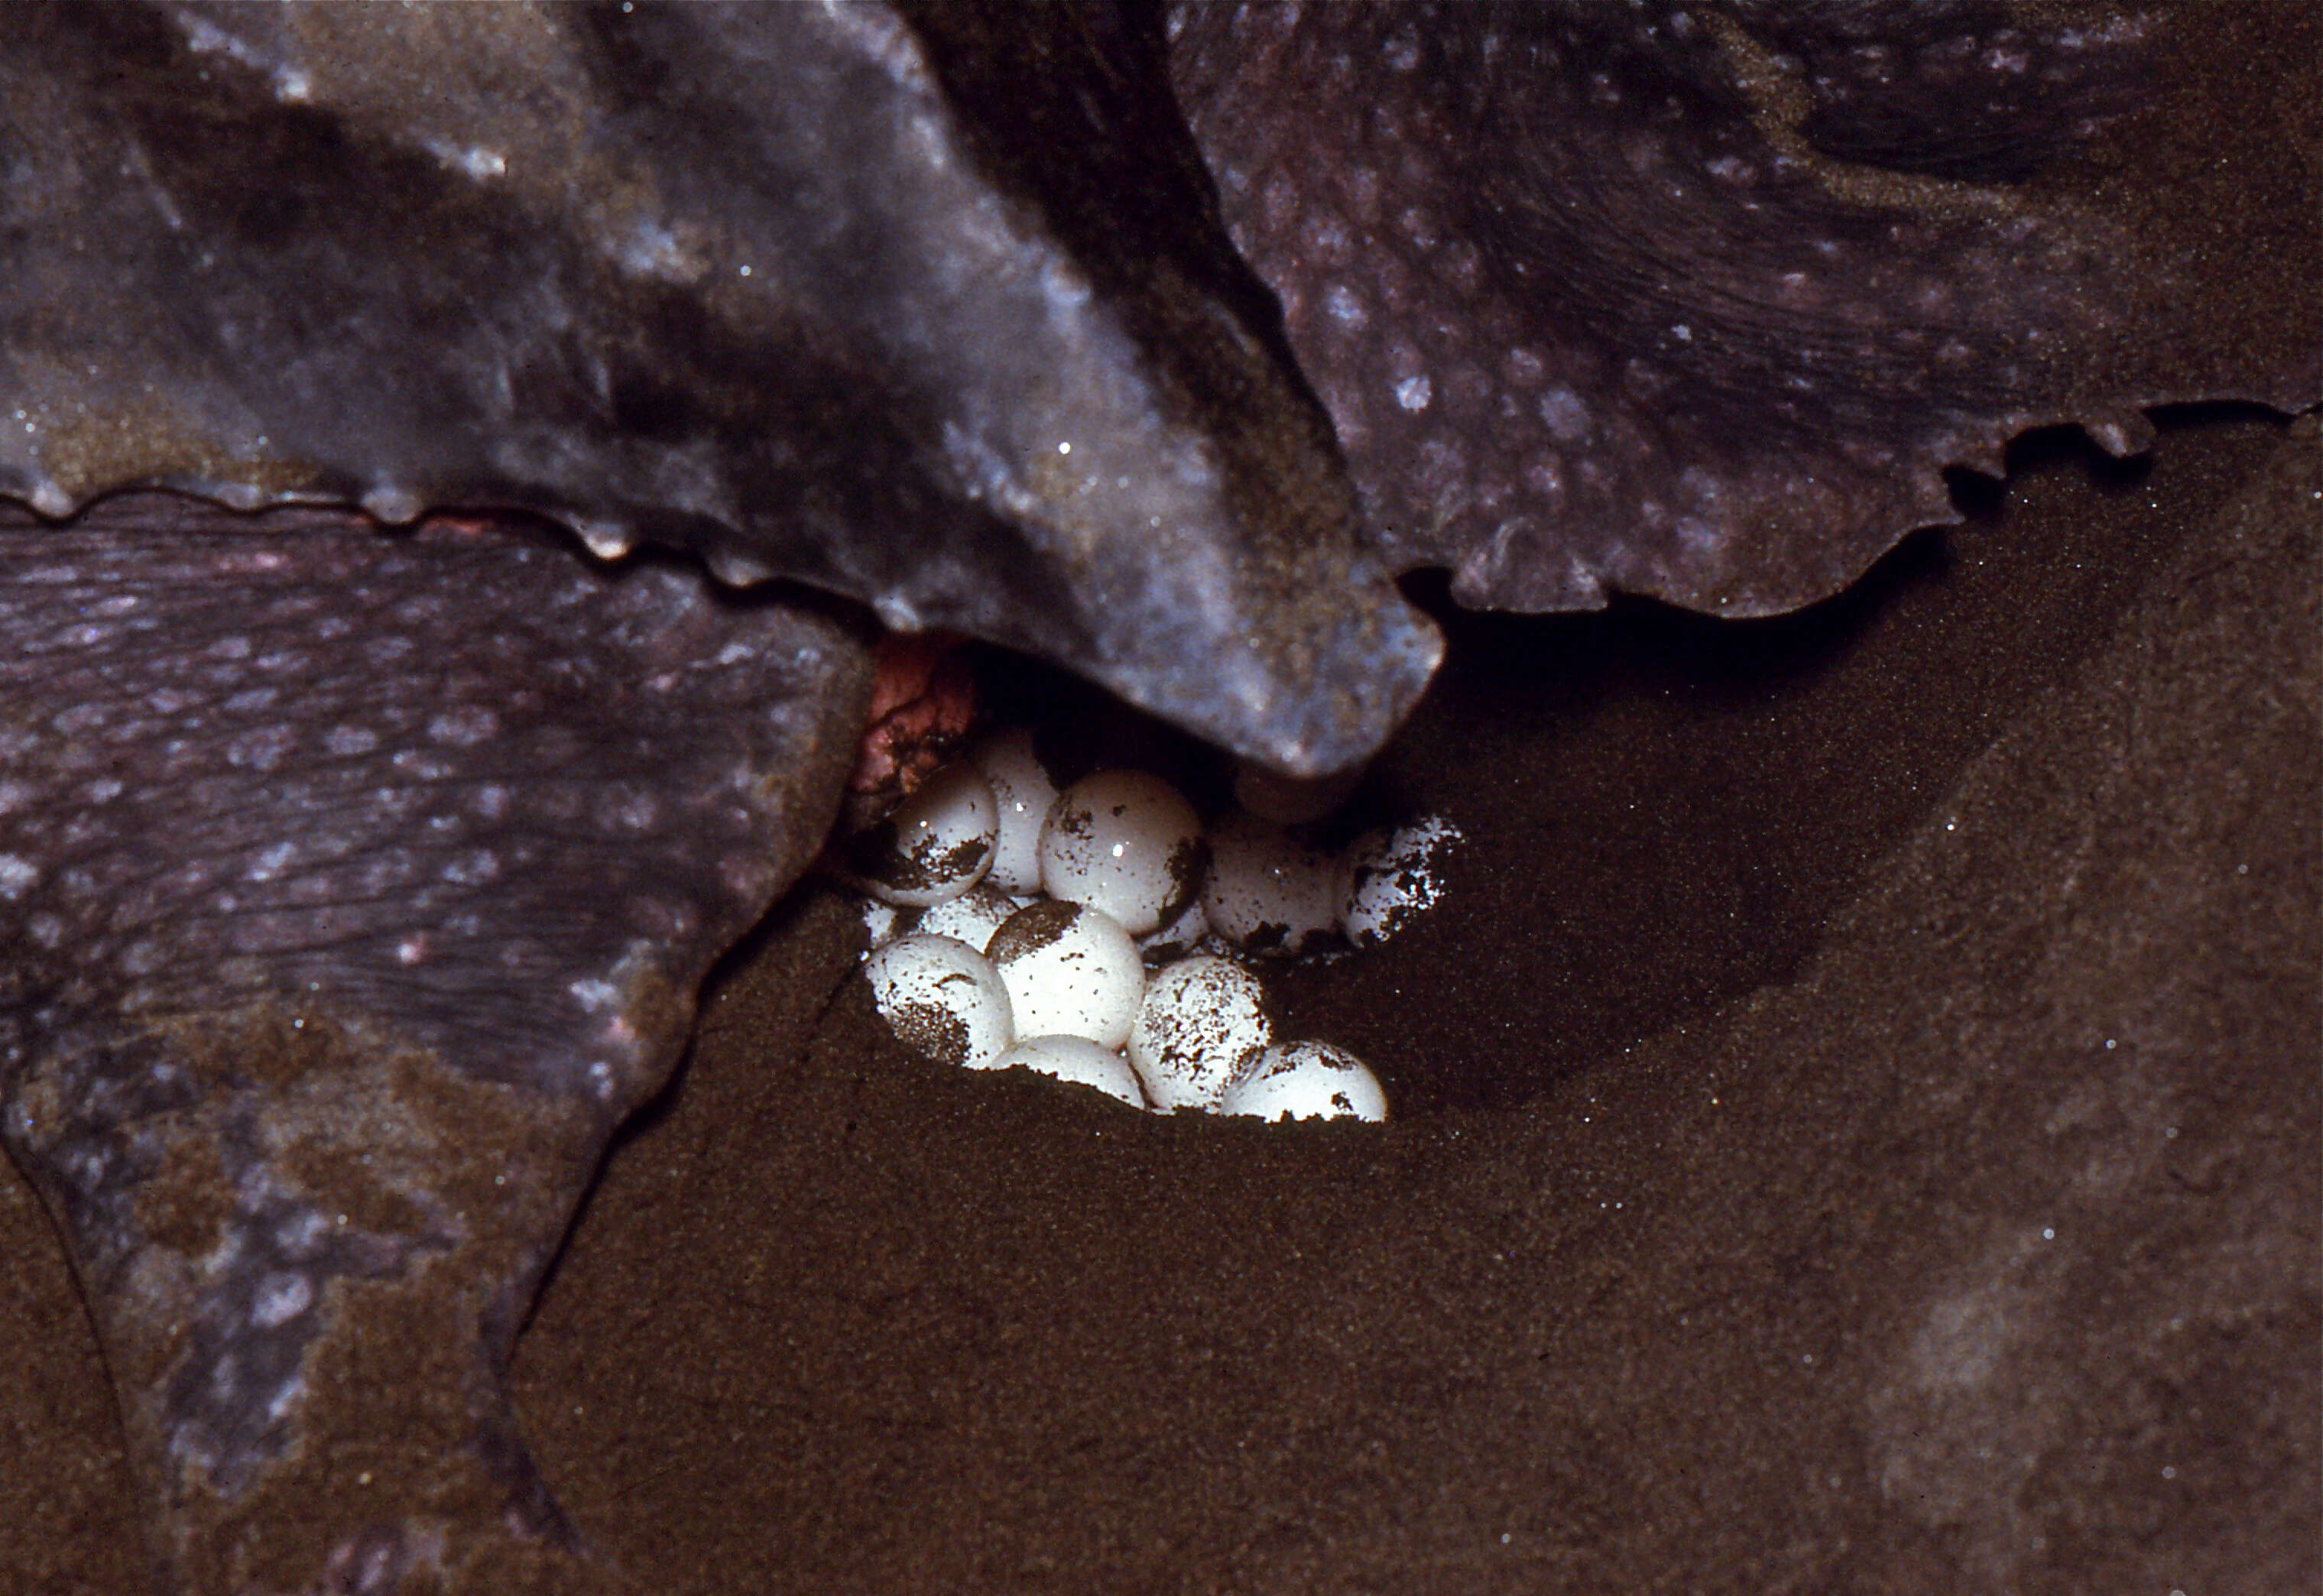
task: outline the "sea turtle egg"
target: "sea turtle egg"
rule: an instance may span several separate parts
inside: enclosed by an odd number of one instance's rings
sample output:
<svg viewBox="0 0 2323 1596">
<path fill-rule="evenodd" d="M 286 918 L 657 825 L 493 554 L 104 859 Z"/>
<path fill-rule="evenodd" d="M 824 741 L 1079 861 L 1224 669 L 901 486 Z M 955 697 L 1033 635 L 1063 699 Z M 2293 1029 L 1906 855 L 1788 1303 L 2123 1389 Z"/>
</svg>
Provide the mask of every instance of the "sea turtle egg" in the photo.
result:
<svg viewBox="0 0 2323 1596">
<path fill-rule="evenodd" d="M 1270 1041 L 1272 1028 L 1263 1010 L 1263 991 L 1255 976 L 1228 959 L 1198 955 L 1165 968 L 1152 977 L 1129 1036 L 1128 1057 L 1156 1108 L 1214 1107 L 1245 1057 Z"/>
<path fill-rule="evenodd" d="M 1030 1036 L 1078 1035 L 1113 1050 L 1127 1041 L 1145 986 L 1144 968 L 1134 942 L 1119 924 L 1099 911 L 1071 903 L 1041 902 L 1015 913 L 992 934 L 988 954 L 1008 992 L 1018 1032 Z"/>
<path fill-rule="evenodd" d="M 1375 945 L 1398 932 L 1416 915 L 1433 906 L 1442 895 L 1441 860 L 1453 846 L 1463 840 L 1463 834 L 1449 821 L 1432 816 L 1391 831 L 1373 832 L 1356 839 L 1343 857 L 1340 924 L 1350 941 L 1360 947 Z"/>
<path fill-rule="evenodd" d="M 1256 1116 L 1266 1120 L 1350 1117 L 1376 1122 L 1387 1119 L 1386 1097 L 1378 1078 L 1354 1056 L 1328 1043 L 1308 1041 L 1269 1045 L 1250 1058 L 1219 1102 L 1219 1113 Z"/>
<path fill-rule="evenodd" d="M 1092 1087 L 1131 1105 L 1143 1108 L 1145 1103 L 1136 1076 L 1120 1054 L 1084 1037 L 1067 1035 L 1037 1036 L 1018 1042 L 992 1060 L 988 1067 L 998 1070 L 1021 1066 L 1066 1081 Z"/>
<path fill-rule="evenodd" d="M 1226 816 L 1209 834 L 1211 861 L 1200 900 L 1210 930 L 1246 950 L 1296 954 L 1336 932 L 1339 916 L 1340 885 L 1336 861 L 1303 845 L 1281 828 L 1244 813 Z"/>
<path fill-rule="evenodd" d="M 1040 843 L 1042 883 L 1051 896 L 1098 908 L 1134 935 L 1153 931 L 1198 888 L 1204 850 L 1198 820 L 1171 784 L 1141 771 L 1114 770 L 1098 773 L 1075 784 L 1060 796 L 1045 819 Z"/>
<path fill-rule="evenodd" d="M 863 967 L 880 1014 L 901 1040 L 934 1061 L 982 1068 L 1010 1046 L 1015 1032 L 1008 991 L 990 961 L 964 943 L 943 936 L 912 934 L 895 940 L 869 956 Z"/>
<path fill-rule="evenodd" d="M 875 950 L 891 941 L 903 931 L 904 910 L 875 898 L 866 897 L 863 902 L 862 918 L 869 949 Z"/>
<path fill-rule="evenodd" d="M 923 911 L 914 930 L 920 933 L 950 937 L 981 951 L 987 951 L 992 934 L 1020 907 L 1013 898 L 991 886 L 988 879 L 957 896 L 934 903 Z"/>
<path fill-rule="evenodd" d="M 992 866 L 987 878 L 989 884 L 1013 895 L 1037 892 L 1042 887 L 1039 848 L 1042 824 L 1058 794 L 1052 780 L 1034 752 L 1032 731 L 1018 727 L 998 732 L 981 742 L 969 757 L 991 786 L 998 811 L 998 831 Z"/>
<path fill-rule="evenodd" d="M 997 832 L 996 805 L 989 784 L 973 765 L 960 761 L 940 771 L 879 824 L 866 833 L 854 858 L 865 888 L 888 903 L 915 906 L 930 904 L 960 894 L 981 880 L 991 863 Z"/>
<path fill-rule="evenodd" d="M 1353 793 L 1364 774 L 1360 767 L 1313 779 L 1284 776 L 1246 762 L 1239 766 L 1234 786 L 1235 799 L 1249 814 L 1281 824 L 1302 824 L 1319 820 L 1337 809 Z"/>
</svg>

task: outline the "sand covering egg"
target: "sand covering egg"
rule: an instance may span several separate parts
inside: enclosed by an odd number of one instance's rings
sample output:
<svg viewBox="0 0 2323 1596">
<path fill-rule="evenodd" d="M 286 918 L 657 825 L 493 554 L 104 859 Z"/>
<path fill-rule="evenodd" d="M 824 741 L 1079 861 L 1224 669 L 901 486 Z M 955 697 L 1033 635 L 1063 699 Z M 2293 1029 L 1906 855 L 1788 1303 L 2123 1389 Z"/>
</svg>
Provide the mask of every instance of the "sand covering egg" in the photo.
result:
<svg viewBox="0 0 2323 1596">
<path fill-rule="evenodd" d="M 981 881 L 992 864 L 998 834 L 998 810 L 990 785 L 971 763 L 946 766 L 888 816 L 859 836 L 849 854 L 860 885 L 875 896 L 897 905 L 925 906 L 959 895 Z"/>
<path fill-rule="evenodd" d="M 1208 928 L 1237 947 L 1296 956 L 1337 933 L 1340 915 L 1339 876 L 1336 860 L 1302 842 L 1284 828 L 1242 812 L 1226 816 L 1208 833 L 1212 861 L 1199 900 Z"/>
<path fill-rule="evenodd" d="M 1382 1122 L 1387 1117 L 1385 1095 L 1375 1077 L 1351 1053 L 1326 1042 L 1308 1041 L 1265 1045 L 1245 1061 L 1218 1102 L 1218 1112 L 1268 1120 L 1350 1117 Z"/>
<path fill-rule="evenodd" d="M 1358 947 L 1373 946 L 1390 938 L 1438 901 L 1443 892 L 1440 867 L 1443 858 L 1464 839 L 1457 827 L 1437 816 L 1399 828 L 1371 833 L 1351 845 L 1342 864 L 1340 926 L 1349 941 Z"/>
<path fill-rule="evenodd" d="M 1101 912 L 1079 904 L 1052 901 L 1035 903 L 1013 914 L 992 936 L 987 952 L 1009 994 L 1018 1032 L 1027 1036 L 1070 1035 L 1085 1038 L 1110 1050 L 1128 1041 L 1145 990 L 1145 971 L 1136 947 L 1121 926 Z"/>
<path fill-rule="evenodd" d="M 1157 1108 L 1211 1108 L 1223 1096 L 1245 1059 L 1264 1047 L 1272 1037 L 1262 986 L 1255 977 L 1235 961 L 1216 956 L 1196 955 L 1168 967 L 1153 978 L 1128 1038 L 1128 1059 Z"/>
<path fill-rule="evenodd" d="M 961 894 L 923 908 L 912 929 L 916 932 L 950 937 L 983 952 L 987 950 L 993 933 L 1022 906 L 1014 899 L 990 885 L 988 879 Z"/>
<path fill-rule="evenodd" d="M 1145 1100 L 1135 1073 L 1119 1053 L 1085 1037 L 1046 1035 L 1022 1040 L 986 1066 L 996 1069 L 1025 1068 L 1070 1083 L 1089 1086 L 1134 1107 L 1144 1107 Z"/>
<path fill-rule="evenodd" d="M 873 952 L 863 968 L 880 1013 L 901 1039 L 936 1061 L 980 1067 L 1005 1050 L 1014 1040 L 1014 1016 L 1007 990 L 989 959 L 965 944 L 946 937 L 914 934 L 903 937 Z"/>
</svg>

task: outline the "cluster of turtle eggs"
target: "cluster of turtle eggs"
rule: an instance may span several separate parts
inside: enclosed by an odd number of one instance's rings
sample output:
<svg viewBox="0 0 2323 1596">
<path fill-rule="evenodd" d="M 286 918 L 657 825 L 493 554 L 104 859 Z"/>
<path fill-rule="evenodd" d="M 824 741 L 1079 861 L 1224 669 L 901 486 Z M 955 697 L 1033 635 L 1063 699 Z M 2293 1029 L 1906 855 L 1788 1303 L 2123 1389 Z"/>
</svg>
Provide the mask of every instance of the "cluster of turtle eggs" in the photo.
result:
<svg viewBox="0 0 2323 1596">
<path fill-rule="evenodd" d="M 1336 858 L 1308 846 L 1291 828 L 1322 818 L 1345 796 L 1353 780 L 1296 784 L 1246 770 L 1235 784 L 1239 808 L 1206 831 L 1185 797 L 1161 777 L 1135 770 L 1101 770 L 1059 793 L 1024 729 L 1001 731 L 932 777 L 854 849 L 849 875 L 872 898 L 865 917 L 874 948 L 864 964 L 879 1011 L 900 1038 L 934 1059 L 988 1069 L 1023 1067 L 1096 1087 L 1135 1106 L 1278 1116 L 1386 1118 L 1385 1096 L 1374 1075 L 1350 1053 L 1325 1042 L 1274 1041 L 1260 980 L 1242 959 L 1223 953 L 1296 955 L 1336 941 L 1375 944 L 1437 897 L 1435 858 L 1459 833 L 1440 819 L 1364 836 Z"/>
</svg>

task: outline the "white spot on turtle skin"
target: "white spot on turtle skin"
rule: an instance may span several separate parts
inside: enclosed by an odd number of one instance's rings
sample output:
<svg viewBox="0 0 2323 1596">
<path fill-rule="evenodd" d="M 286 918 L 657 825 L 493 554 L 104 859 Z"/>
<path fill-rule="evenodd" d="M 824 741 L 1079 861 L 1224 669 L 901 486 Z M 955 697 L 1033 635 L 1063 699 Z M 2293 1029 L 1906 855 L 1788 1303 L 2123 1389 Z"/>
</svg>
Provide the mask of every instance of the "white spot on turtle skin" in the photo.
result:
<svg viewBox="0 0 2323 1596">
<path fill-rule="evenodd" d="M 1403 379 L 1395 384 L 1394 392 L 1398 404 L 1407 411 L 1417 413 L 1427 408 L 1432 397 L 1431 382 L 1425 374 Z"/>
<path fill-rule="evenodd" d="M 261 1329 L 271 1329 L 305 1312 L 313 1300 L 313 1286 L 306 1276 L 281 1271 L 265 1278 L 255 1295 L 252 1308 L 252 1321 Z"/>
<path fill-rule="evenodd" d="M 271 771 L 289 753 L 295 743 L 295 735 L 289 727 L 276 726 L 262 729 L 233 739 L 225 747 L 228 764 L 262 772 Z"/>
<path fill-rule="evenodd" d="M 0 899 L 14 901 L 39 878 L 40 871 L 31 862 L 13 854 L 0 854 Z"/>
<path fill-rule="evenodd" d="M 389 764 L 400 775 L 419 781 L 440 781 L 452 775 L 452 767 L 441 760 L 430 757 L 416 750 L 403 749 L 394 755 Z"/>
<path fill-rule="evenodd" d="M 433 741 L 460 747 L 472 747 L 492 737 L 499 729 L 499 719 L 491 710 L 479 706 L 464 706 L 436 716 L 427 726 L 427 735 Z"/>
<path fill-rule="evenodd" d="M 773 567 L 764 560 L 746 553 L 720 546 L 706 552 L 703 562 L 720 582 L 730 587 L 746 588 L 770 580 L 776 573 Z"/>
<path fill-rule="evenodd" d="M 1363 299 L 1353 289 L 1343 283 L 1333 283 L 1326 289 L 1323 297 L 1324 308 L 1335 322 L 1350 330 L 1360 330 L 1368 324 L 1369 315 Z"/>
<path fill-rule="evenodd" d="M 480 183 L 491 177 L 508 177 L 509 159 L 495 149 L 485 149 L 480 144 L 470 144 L 463 149 L 458 146 L 441 146 L 429 151 L 445 164 Z"/>
<path fill-rule="evenodd" d="M 1676 521 L 1674 530 L 1682 546 L 1692 555 L 1699 557 L 1713 553 L 1723 542 L 1720 533 L 1707 522 L 1697 517 L 1682 515 Z"/>
<path fill-rule="evenodd" d="M 1538 402 L 1538 410 L 1556 443 L 1569 445 L 1581 442 L 1588 436 L 1592 426 L 1587 404 L 1571 389 L 1561 385 L 1547 390 Z"/>
<path fill-rule="evenodd" d="M 439 874 L 444 881 L 461 885 L 477 885 L 488 883 L 499 876 L 501 868 L 498 858 L 489 850 L 476 849 L 443 867 Z"/>
<path fill-rule="evenodd" d="M 567 990 L 581 1004 L 585 1011 L 594 1014 L 616 1005 L 620 999 L 620 990 L 614 984 L 601 977 L 588 977 L 570 983 Z"/>
<path fill-rule="evenodd" d="M 418 495 L 408 489 L 392 485 L 380 485 L 372 489 L 363 495 L 359 504 L 365 513 L 384 523 L 396 526 L 407 525 L 418 518 L 426 506 Z"/>
<path fill-rule="evenodd" d="M 574 528 L 592 556 L 607 562 L 618 560 L 629 554 L 634 546 L 634 537 L 629 528 L 618 523 L 604 521 L 575 522 Z"/>
<path fill-rule="evenodd" d="M 659 817 L 659 807 L 652 795 L 642 792 L 611 794 L 601 809 L 600 819 L 606 829 L 641 833 L 650 830 Z"/>
<path fill-rule="evenodd" d="M 1305 231 L 1305 251 L 1312 261 L 1328 267 L 1345 265 L 1352 252 L 1352 238 L 1344 222 L 1329 212 L 1319 212 L 1309 216 Z"/>
<path fill-rule="evenodd" d="M 246 874 L 246 879 L 262 882 L 278 878 L 297 852 L 296 844 L 285 840 L 269 848 L 260 853 Z"/>
</svg>

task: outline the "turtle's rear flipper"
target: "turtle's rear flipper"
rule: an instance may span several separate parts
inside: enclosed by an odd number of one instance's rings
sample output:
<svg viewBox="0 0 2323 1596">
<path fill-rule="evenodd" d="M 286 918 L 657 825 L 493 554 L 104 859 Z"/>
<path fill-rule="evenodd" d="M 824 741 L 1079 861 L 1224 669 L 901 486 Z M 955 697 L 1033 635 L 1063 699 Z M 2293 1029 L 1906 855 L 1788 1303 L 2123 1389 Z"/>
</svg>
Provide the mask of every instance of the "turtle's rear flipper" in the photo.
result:
<svg viewBox="0 0 2323 1596">
<path fill-rule="evenodd" d="M 505 1361 L 527 1306 L 615 1126 L 666 1078 L 686 1036 L 698 981 L 821 844 L 850 763 L 868 683 L 865 652 L 833 622 L 776 602 L 729 601 L 690 573 L 648 568 L 610 576 L 546 539 L 445 522 L 399 537 L 312 513 L 246 521 L 152 498 L 66 529 L 0 527 L 0 1078 L 7 1142 L 58 1217 L 101 1335 L 172 1587 L 192 1591 L 392 1591 L 433 1571 L 449 1589 L 574 1591 L 597 1579 L 528 1462 L 505 1396 Z"/>
</svg>

